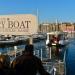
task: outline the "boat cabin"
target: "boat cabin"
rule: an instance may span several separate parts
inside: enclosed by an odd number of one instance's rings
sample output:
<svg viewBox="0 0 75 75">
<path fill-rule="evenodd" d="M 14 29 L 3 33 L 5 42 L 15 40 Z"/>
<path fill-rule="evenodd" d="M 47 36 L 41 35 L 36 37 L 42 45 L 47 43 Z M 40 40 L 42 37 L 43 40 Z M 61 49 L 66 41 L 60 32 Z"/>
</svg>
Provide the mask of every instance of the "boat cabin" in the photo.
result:
<svg viewBox="0 0 75 75">
<path fill-rule="evenodd" d="M 51 32 L 47 33 L 47 36 L 46 45 L 50 44 L 51 45 L 55 45 L 56 47 L 57 43 L 59 45 L 64 45 L 65 41 L 64 42 L 65 38 L 65 33 L 60 31 L 53 31 L 55 32 Z"/>
</svg>

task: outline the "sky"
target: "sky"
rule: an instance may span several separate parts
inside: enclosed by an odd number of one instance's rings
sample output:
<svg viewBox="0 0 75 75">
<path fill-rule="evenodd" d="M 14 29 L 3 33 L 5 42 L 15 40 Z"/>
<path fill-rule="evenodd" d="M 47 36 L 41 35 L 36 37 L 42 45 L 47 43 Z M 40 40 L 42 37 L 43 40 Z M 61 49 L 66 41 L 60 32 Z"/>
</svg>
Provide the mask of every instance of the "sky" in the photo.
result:
<svg viewBox="0 0 75 75">
<path fill-rule="evenodd" d="M 75 0 L 0 0 L 0 15 L 16 14 L 32 14 L 37 15 L 37 9 L 38 11 L 38 16 L 40 23 L 43 22 L 55 22 L 56 20 L 56 19 L 60 22 L 75 22 Z"/>
</svg>

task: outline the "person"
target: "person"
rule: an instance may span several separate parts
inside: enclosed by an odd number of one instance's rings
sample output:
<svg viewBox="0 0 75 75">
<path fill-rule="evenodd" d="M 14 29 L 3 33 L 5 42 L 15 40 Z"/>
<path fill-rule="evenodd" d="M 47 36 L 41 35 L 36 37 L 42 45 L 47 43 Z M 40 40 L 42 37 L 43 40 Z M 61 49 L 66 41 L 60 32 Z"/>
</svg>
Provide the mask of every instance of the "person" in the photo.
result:
<svg viewBox="0 0 75 75">
<path fill-rule="evenodd" d="M 10 57 L 7 55 L 0 55 L 0 75 L 10 75 Z"/>
<path fill-rule="evenodd" d="M 36 75 L 38 73 L 41 75 L 50 75 L 44 68 L 40 59 L 34 55 L 33 56 L 33 52 L 34 48 L 33 45 L 29 44 L 31 45 L 27 45 L 26 44 L 25 49 L 23 53 L 24 54 L 18 57 L 12 62 L 11 67 L 14 71 L 14 75 Z"/>
</svg>

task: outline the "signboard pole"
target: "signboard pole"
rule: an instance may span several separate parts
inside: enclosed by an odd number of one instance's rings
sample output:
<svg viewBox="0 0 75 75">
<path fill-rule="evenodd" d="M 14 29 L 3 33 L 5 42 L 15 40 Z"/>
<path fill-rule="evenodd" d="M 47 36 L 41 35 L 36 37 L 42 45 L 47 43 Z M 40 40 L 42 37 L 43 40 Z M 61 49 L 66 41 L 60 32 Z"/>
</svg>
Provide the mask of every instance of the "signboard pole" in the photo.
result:
<svg viewBox="0 0 75 75">
<path fill-rule="evenodd" d="M 33 44 L 33 39 L 31 35 L 29 39 L 29 44 Z"/>
</svg>

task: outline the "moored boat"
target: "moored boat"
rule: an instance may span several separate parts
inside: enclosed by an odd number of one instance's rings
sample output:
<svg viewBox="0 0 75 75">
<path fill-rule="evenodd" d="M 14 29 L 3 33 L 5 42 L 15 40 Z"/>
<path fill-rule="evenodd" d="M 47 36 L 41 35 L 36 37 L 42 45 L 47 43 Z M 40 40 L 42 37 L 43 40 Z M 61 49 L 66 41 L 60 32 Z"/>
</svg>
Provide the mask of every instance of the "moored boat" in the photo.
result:
<svg viewBox="0 0 75 75">
<path fill-rule="evenodd" d="M 67 43 L 66 38 L 65 40 L 66 35 L 65 37 L 65 32 L 58 31 L 55 31 L 47 33 L 47 36 L 46 45 L 53 46 L 57 46 L 61 47 L 66 45 Z"/>
</svg>

